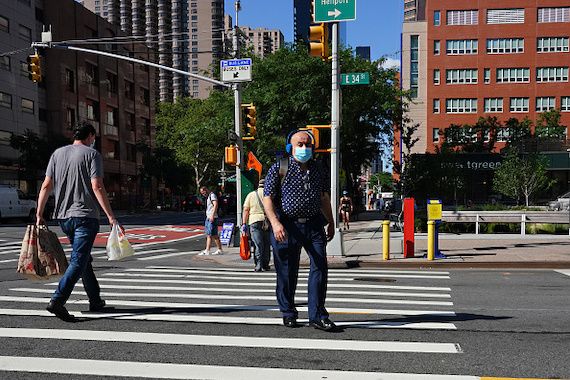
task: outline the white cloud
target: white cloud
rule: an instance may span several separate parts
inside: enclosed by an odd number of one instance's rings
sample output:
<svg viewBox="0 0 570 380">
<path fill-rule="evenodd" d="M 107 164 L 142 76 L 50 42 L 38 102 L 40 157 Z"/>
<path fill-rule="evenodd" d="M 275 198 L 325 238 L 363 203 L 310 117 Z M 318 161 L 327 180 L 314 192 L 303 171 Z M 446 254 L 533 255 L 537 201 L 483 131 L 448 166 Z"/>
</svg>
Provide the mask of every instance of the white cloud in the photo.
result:
<svg viewBox="0 0 570 380">
<path fill-rule="evenodd" d="M 391 68 L 399 68 L 400 66 L 400 61 L 399 59 L 389 58 L 389 57 L 383 62 L 382 67 L 386 69 Z"/>
</svg>

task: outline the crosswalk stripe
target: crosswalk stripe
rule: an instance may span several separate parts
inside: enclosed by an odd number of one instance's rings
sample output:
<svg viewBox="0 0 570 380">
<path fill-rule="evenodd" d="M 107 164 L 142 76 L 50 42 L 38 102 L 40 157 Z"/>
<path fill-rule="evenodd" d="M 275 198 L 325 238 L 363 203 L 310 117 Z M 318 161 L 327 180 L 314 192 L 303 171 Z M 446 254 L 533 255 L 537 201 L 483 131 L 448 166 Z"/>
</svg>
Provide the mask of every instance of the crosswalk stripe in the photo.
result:
<svg viewBox="0 0 570 380">
<path fill-rule="evenodd" d="M 229 310 L 252 311 L 279 311 L 278 307 L 271 305 L 248 305 L 226 304 L 208 304 L 169 302 L 145 301 L 115 300 L 108 300 L 106 305 L 113 306 L 119 306 L 165 308 L 199 309 L 203 311 L 217 312 Z M 455 312 L 451 311 L 419 310 L 385 309 L 331 307 L 326 309 L 332 314 L 365 314 L 396 315 L 416 316 L 421 315 L 444 316 L 456 316 Z M 0 296 L 0 301 L 9 302 L 48 303 L 50 298 L 26 297 Z M 78 305 L 89 304 L 89 300 L 69 300 L 66 305 Z M 299 307 L 299 311 L 308 311 L 308 307 Z"/>
<path fill-rule="evenodd" d="M 208 379 L 239 379 L 262 380 L 270 379 L 275 380 L 297 378 L 307 380 L 343 380 L 349 378 L 357 378 L 361 380 L 456 380 L 480 380 L 475 376 L 413 374 L 324 370 L 289 369 L 275 368 L 220 366 L 214 366 L 166 363 L 136 362 L 80 359 L 9 356 L 0 356 L 0 369 L 7 371 L 51 373 L 82 375 L 125 377 L 137 377 L 163 379 L 187 379 L 190 374 L 193 378 Z"/>
<path fill-rule="evenodd" d="M 177 284 L 206 285 L 229 285 L 229 282 L 217 281 L 187 280 L 171 280 L 165 279 L 161 280 L 149 279 L 123 278 L 105 277 L 102 276 L 97 278 L 101 282 L 116 282 L 139 283 L 154 283 Z M 329 283 L 326 288 L 341 288 L 382 289 L 423 290 L 451 291 L 450 288 L 436 288 L 401 286 L 378 285 L 374 284 L 360 284 L 348 283 L 344 284 L 334 283 Z M 239 287 L 250 286 L 274 286 L 276 281 L 270 281 L 266 282 L 240 282 Z M 298 288 L 308 286 L 303 282 L 299 282 Z"/>
<path fill-rule="evenodd" d="M 445 353 L 450 354 L 462 352 L 458 344 L 446 343 L 380 341 L 313 339 L 277 338 L 238 336 L 226 336 L 175 334 L 111 331 L 44 329 L 9 328 L 0 328 L 0 337 L 11 338 L 51 339 L 117 342 L 198 346 L 248 347 L 255 348 L 288 349 L 307 350 L 307 349 L 320 350 L 383 352 Z"/>
<path fill-rule="evenodd" d="M 17 262 L 19 260 L 17 259 L 8 259 L 6 260 L 0 260 L 0 264 L 1 263 Z"/>
<path fill-rule="evenodd" d="M 198 299 L 209 299 L 248 300 L 271 301 L 276 301 L 275 296 L 261 296 L 257 295 L 253 296 L 245 295 L 223 295 L 201 294 L 175 294 L 153 293 L 139 293 L 101 292 L 101 296 L 106 297 L 130 297 L 153 298 L 175 298 Z M 453 302 L 437 301 L 399 300 L 354 298 L 342 298 L 328 297 L 326 302 L 333 303 L 357 303 L 380 304 L 424 305 L 435 306 L 453 306 Z M 21 288 L 12 288 L 11 291 L 33 293 L 54 293 L 49 289 Z M 297 301 L 307 301 L 307 297 L 298 297 Z M 86 292 L 77 292 L 75 294 L 86 295 Z"/>
<path fill-rule="evenodd" d="M 185 314 L 170 314 L 150 313 L 138 314 L 126 312 L 104 313 L 94 313 L 73 311 L 72 313 L 82 318 L 93 319 L 139 320 L 152 321 L 173 322 L 213 323 L 226 324 L 253 325 L 282 325 L 282 318 L 245 317 L 237 317 Z M 457 330 L 455 324 L 444 322 L 395 322 L 379 320 L 359 320 L 357 321 L 339 321 L 335 322 L 339 327 L 346 328 L 389 329 L 436 330 Z M 20 309 L 12 309 L 0 308 L 0 315 L 21 316 L 53 317 L 53 315 L 44 310 Z M 302 324 L 308 324 L 307 320 L 299 319 L 298 322 Z"/>
<path fill-rule="evenodd" d="M 14 249 L 2 251 L 0 251 L 0 255 L 9 254 L 17 253 L 21 252 L 21 250 L 19 247 L 18 249 Z"/>
<path fill-rule="evenodd" d="M 199 252 L 197 251 L 187 251 L 183 252 L 178 252 L 160 255 L 144 257 L 145 258 L 139 258 L 137 259 L 143 261 L 152 260 L 173 257 L 191 254 L 196 254 Z"/>
<path fill-rule="evenodd" d="M 564 275 L 570 276 L 570 270 L 557 270 L 554 272 L 557 272 Z"/>
</svg>

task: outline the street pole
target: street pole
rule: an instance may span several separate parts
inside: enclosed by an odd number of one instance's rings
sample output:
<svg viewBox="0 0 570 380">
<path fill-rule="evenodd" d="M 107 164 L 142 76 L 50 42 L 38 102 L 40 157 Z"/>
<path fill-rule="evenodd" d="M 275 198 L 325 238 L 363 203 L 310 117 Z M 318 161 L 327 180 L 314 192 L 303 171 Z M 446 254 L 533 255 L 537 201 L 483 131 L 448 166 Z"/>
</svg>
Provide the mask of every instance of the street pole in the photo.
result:
<svg viewBox="0 0 570 380">
<path fill-rule="evenodd" d="M 336 233 L 334 237 L 327 248 L 327 253 L 331 256 L 344 256 L 343 239 L 342 232 L 339 228 L 338 212 L 339 208 L 339 180 L 340 146 L 339 142 L 340 138 L 341 109 L 340 100 L 341 93 L 340 90 L 340 67 L 338 51 L 339 51 L 339 41 L 338 22 L 334 22 L 332 25 L 332 89 L 331 115 L 331 151 L 330 155 L 331 163 L 331 205 L 333 213 L 333 220 Z"/>
<path fill-rule="evenodd" d="M 241 171 L 243 160 L 243 142 L 241 136 L 241 91 L 239 82 L 234 84 L 235 120 L 235 133 L 237 137 L 238 160 L 236 167 L 236 202 L 237 208 L 236 212 L 237 216 L 236 221 L 236 231 L 238 231 L 242 221 L 242 190 L 241 186 L 242 180 L 241 175 Z M 238 19 L 241 8 L 240 0 L 235 0 L 235 23 L 233 39 L 234 51 L 234 57 L 235 59 L 239 58 L 239 52 Z M 234 235 L 234 246 L 239 245 L 239 236 L 236 240 L 237 232 Z"/>
</svg>

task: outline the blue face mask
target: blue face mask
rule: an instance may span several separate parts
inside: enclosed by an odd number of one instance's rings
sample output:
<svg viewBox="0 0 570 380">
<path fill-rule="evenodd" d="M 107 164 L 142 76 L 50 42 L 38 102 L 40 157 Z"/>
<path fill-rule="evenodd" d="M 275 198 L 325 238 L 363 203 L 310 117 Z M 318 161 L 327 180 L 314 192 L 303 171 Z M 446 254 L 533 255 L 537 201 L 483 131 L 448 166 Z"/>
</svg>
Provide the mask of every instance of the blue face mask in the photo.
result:
<svg viewBox="0 0 570 380">
<path fill-rule="evenodd" d="M 312 155 L 312 148 L 302 147 L 296 147 L 293 155 L 296 160 L 302 163 L 305 163 L 311 159 Z"/>
</svg>

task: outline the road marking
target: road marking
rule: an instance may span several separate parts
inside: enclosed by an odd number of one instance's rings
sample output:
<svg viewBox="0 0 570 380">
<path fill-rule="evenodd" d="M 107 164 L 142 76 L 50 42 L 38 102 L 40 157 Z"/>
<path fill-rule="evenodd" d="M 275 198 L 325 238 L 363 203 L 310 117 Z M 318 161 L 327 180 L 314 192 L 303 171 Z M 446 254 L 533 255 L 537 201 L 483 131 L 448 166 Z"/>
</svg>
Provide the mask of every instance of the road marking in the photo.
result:
<svg viewBox="0 0 570 380">
<path fill-rule="evenodd" d="M 141 320 L 149 321 L 174 322 L 210 323 L 229 324 L 250 325 L 269 325 L 282 326 L 282 318 L 241 317 L 216 316 L 187 314 L 131 313 L 126 312 L 108 313 L 93 313 L 76 311 L 72 311 L 73 314 L 82 318 L 91 319 Z M 354 321 L 339 321 L 335 322 L 339 327 L 348 328 L 387 329 L 437 330 L 457 330 L 455 324 L 444 322 L 394 322 L 379 320 L 356 320 Z M 44 310 L 20 309 L 0 309 L 0 315 L 17 316 L 53 317 L 53 315 Z M 299 319 L 299 324 L 307 324 L 309 320 Z"/>
<path fill-rule="evenodd" d="M 462 352 L 458 344 L 448 343 L 414 342 L 379 341 L 316 339 L 275 338 L 259 337 L 173 334 L 114 331 L 47 329 L 0 328 L 0 337 L 11 338 L 53 339 L 88 341 L 96 341 L 179 345 L 194 346 L 216 346 L 306 350 L 310 349 L 321 350 L 382 352 L 445 353 L 449 354 Z"/>
<path fill-rule="evenodd" d="M 165 258 L 173 257 L 191 254 L 196 254 L 200 252 L 198 251 L 186 251 L 182 252 L 178 252 L 160 255 L 146 257 L 142 258 L 138 258 L 137 260 L 144 261 L 149 260 L 153 260 Z"/>
<path fill-rule="evenodd" d="M 153 298 L 171 298 L 202 299 L 209 299 L 248 300 L 271 301 L 276 301 L 275 296 L 265 296 L 255 295 L 251 296 L 245 295 L 223 295 L 201 294 L 175 294 L 153 293 L 129 293 L 101 292 L 101 296 L 110 297 L 130 297 Z M 453 302 L 437 301 L 398 300 L 375 299 L 353 298 L 343 298 L 327 297 L 327 302 L 332 303 L 355 303 L 411 305 L 448 306 L 453 306 Z M 49 289 L 23 288 L 12 288 L 11 291 L 33 293 L 53 293 L 53 290 Z M 297 300 L 303 301 L 307 302 L 307 297 L 298 297 Z M 73 294 L 86 295 L 86 292 L 76 292 Z"/>
<path fill-rule="evenodd" d="M 102 282 L 106 281 L 111 282 L 119 282 L 142 283 L 153 283 L 176 284 L 207 285 L 233 285 L 229 282 L 219 281 L 186 280 L 170 280 L 166 279 L 162 280 L 149 279 L 113 278 L 113 276 L 109 277 L 104 277 L 100 276 L 97 281 Z M 354 289 L 358 288 L 363 289 L 382 289 L 423 290 L 451 291 L 451 288 L 438 288 L 418 287 L 396 286 L 369 284 L 360 284 L 348 283 L 344 284 L 334 283 L 329 283 L 327 286 L 328 289 L 333 288 L 347 288 Z M 256 287 L 261 286 L 275 286 L 275 281 L 270 281 L 266 282 L 240 282 L 239 287 L 250 286 Z M 301 282 L 297 287 L 307 287 L 307 283 Z"/>
<path fill-rule="evenodd" d="M 0 260 L 0 263 L 7 263 L 12 262 L 16 262 L 20 259 L 8 259 L 6 260 Z"/>
<path fill-rule="evenodd" d="M 271 305 L 248 305 L 226 304 L 209 304 L 170 302 L 144 301 L 116 300 L 107 300 L 107 306 L 114 306 L 147 307 L 173 309 L 177 308 L 184 309 L 200 309 L 201 312 L 217 312 L 229 310 L 250 311 L 279 311 L 278 307 Z M 349 314 L 353 315 L 362 314 L 371 315 L 375 314 L 386 315 L 415 316 L 423 316 L 427 315 L 434 316 L 456 316 L 455 312 L 451 311 L 417 310 L 385 309 L 357 308 L 330 307 L 326 309 L 332 314 Z M 51 298 L 0 296 L 0 301 L 9 302 L 48 303 Z M 66 305 L 82 305 L 89 304 L 89 300 L 69 300 Z M 308 307 L 299 307 L 299 311 L 308 311 Z"/>
<path fill-rule="evenodd" d="M 570 270 L 557 270 L 554 272 L 557 272 L 564 275 L 570 276 Z"/>
<path fill-rule="evenodd" d="M 17 249 L 13 249 L 4 251 L 0 251 L 0 255 L 4 254 L 8 254 L 19 253 L 21 252 L 21 249 L 19 248 Z"/>
<path fill-rule="evenodd" d="M 135 377 L 165 379 L 187 379 L 190 374 L 192 378 L 207 379 L 238 379 L 265 380 L 269 378 L 273 380 L 287 379 L 322 380 L 344 380 L 348 378 L 367 380 L 480 380 L 477 376 L 438 375 L 392 373 L 325 370 L 316 370 L 222 366 L 212 366 L 185 364 L 97 360 L 6 356 L 0 356 L 0 369 L 6 371 L 52 373 L 82 375 L 122 377 Z"/>
<path fill-rule="evenodd" d="M 427 275 L 431 274 L 438 275 L 449 275 L 449 272 L 445 271 L 428 271 L 402 270 L 366 269 L 329 269 L 329 273 L 345 273 L 362 275 L 363 274 L 392 273 L 398 273 L 421 274 Z M 165 270 L 184 271 L 205 270 L 213 272 L 246 272 L 250 273 L 251 269 L 237 268 L 232 268 L 200 267 L 186 267 L 164 266 L 148 266 L 147 269 L 158 270 Z M 309 272 L 309 269 L 300 269 L 300 272 Z M 257 273 L 262 275 L 271 273 Z"/>
</svg>

